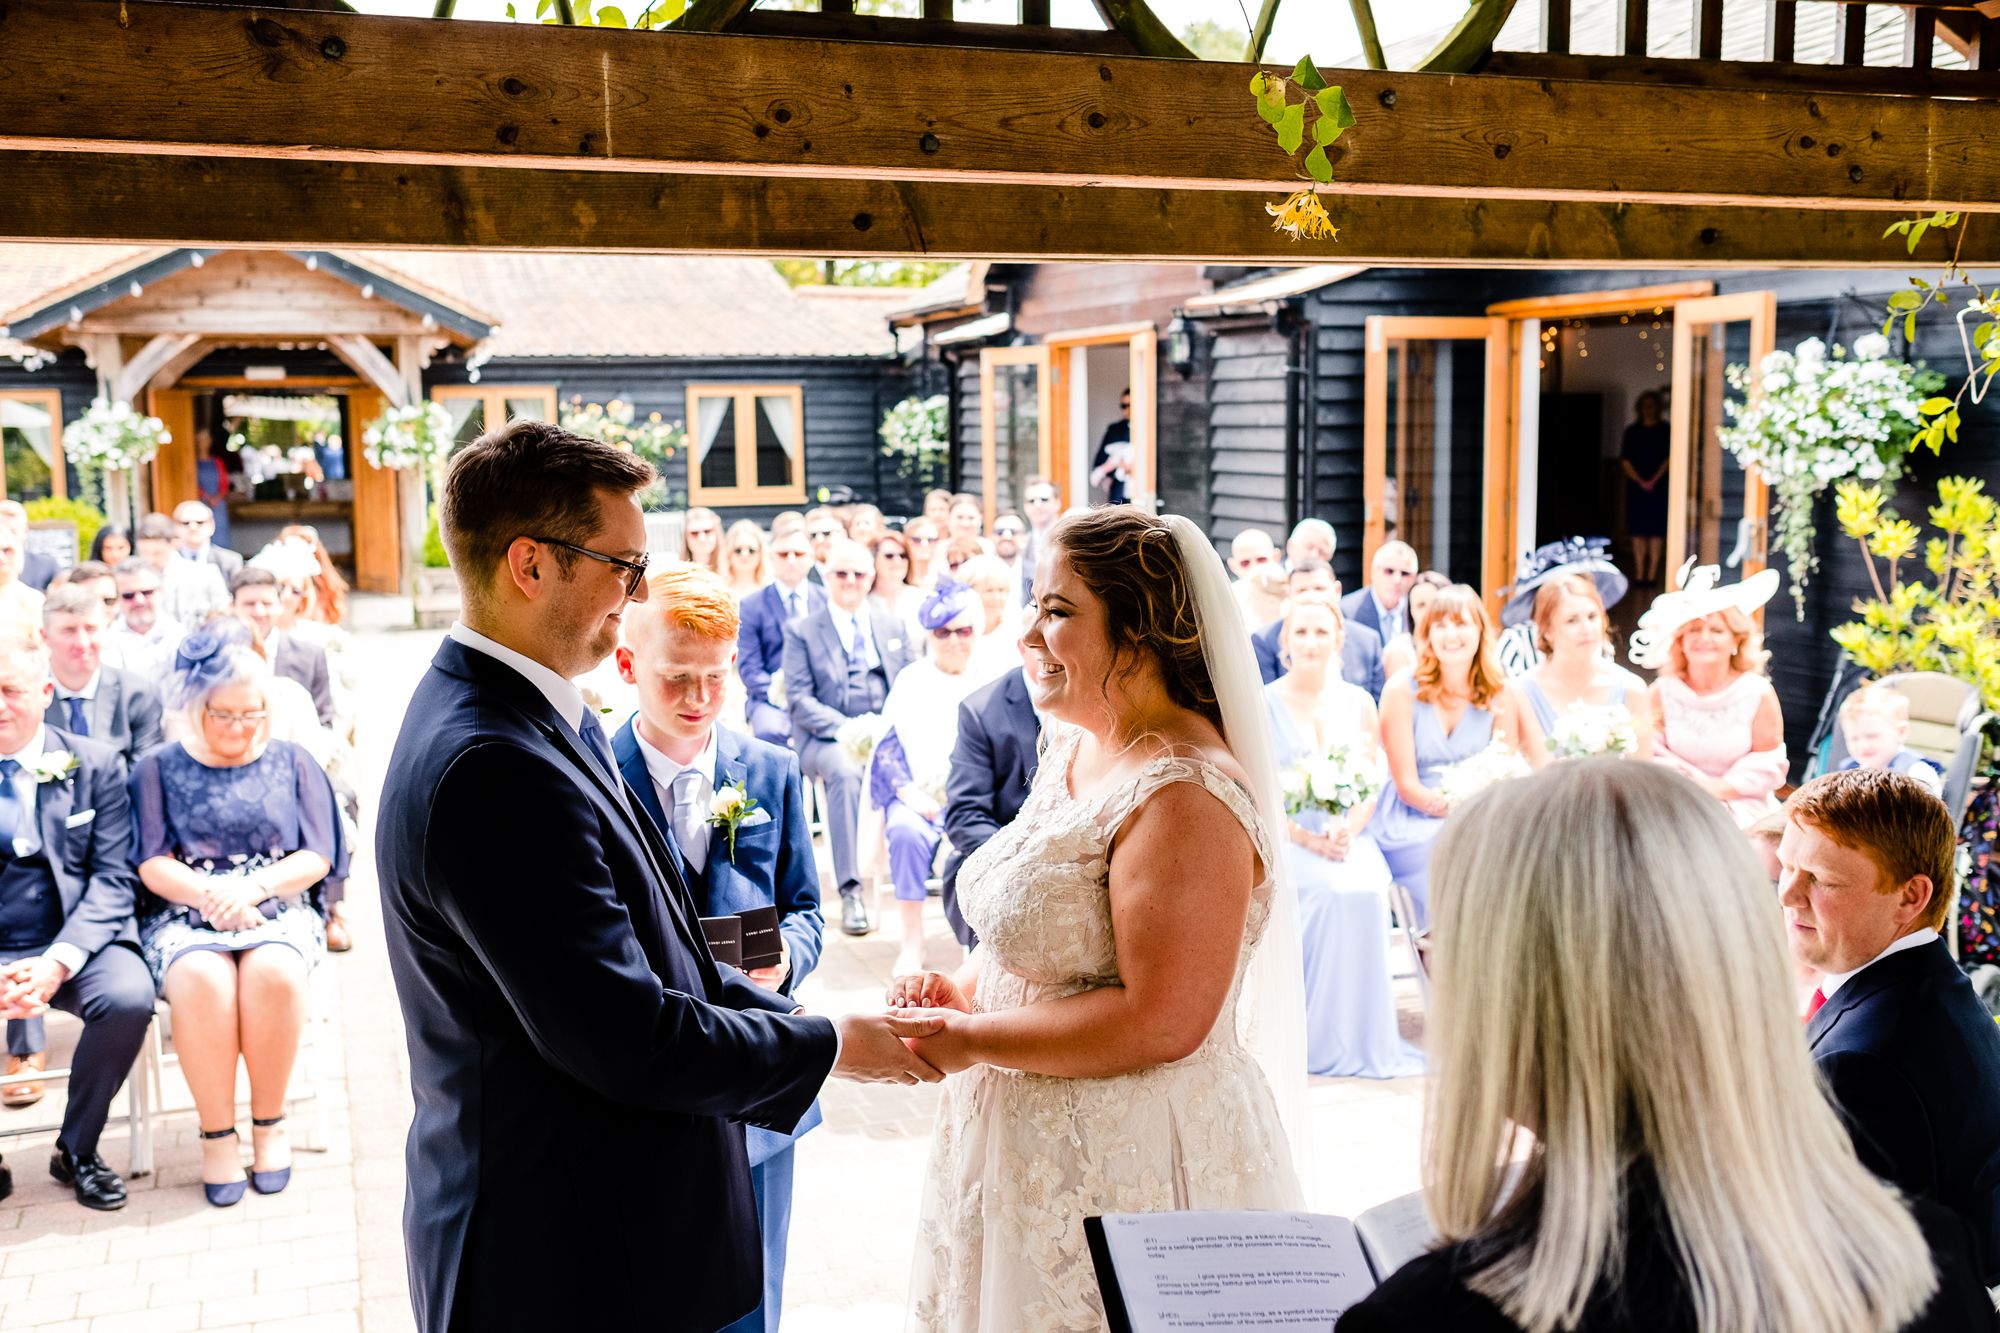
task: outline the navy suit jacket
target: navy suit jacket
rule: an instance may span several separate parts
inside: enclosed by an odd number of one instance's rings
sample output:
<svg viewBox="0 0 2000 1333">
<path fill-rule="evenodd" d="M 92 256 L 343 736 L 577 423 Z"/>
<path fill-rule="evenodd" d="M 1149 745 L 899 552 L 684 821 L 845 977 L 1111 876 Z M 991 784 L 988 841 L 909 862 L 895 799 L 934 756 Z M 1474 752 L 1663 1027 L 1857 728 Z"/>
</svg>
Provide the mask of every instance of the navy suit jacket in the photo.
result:
<svg viewBox="0 0 2000 1333">
<path fill-rule="evenodd" d="M 818 877 L 797 757 L 787 749 L 717 727 L 717 787 L 739 782 L 770 819 L 760 824 L 739 826 L 733 859 L 721 834 L 712 835 L 707 863 L 691 887 L 701 917 L 722 916 L 761 906 L 777 906 L 780 916 L 779 928 L 790 951 L 790 970 L 780 992 L 789 996 L 814 968 L 822 951 L 824 923 L 820 907 Z M 631 719 L 613 737 L 613 750 L 624 779 L 671 846 L 675 841 L 671 823 L 646 765 Z M 789 1135 L 751 1126 L 745 1130 L 750 1163 L 754 1167 L 786 1148 L 823 1120 L 817 1100 Z"/>
<path fill-rule="evenodd" d="M 1385 681 L 1382 660 L 1382 640 L 1375 631 L 1349 621 L 1343 626 L 1342 677 L 1349 683 L 1366 690 L 1379 702 Z M 1264 683 L 1268 685 L 1287 673 L 1279 652 L 1279 640 L 1283 623 L 1281 618 L 1253 634 L 1252 643 Z"/>
<path fill-rule="evenodd" d="M 496 659 L 446 640 L 411 700 L 383 790 L 377 846 L 388 952 L 405 1019 L 416 1108 L 407 1149 L 406 1239 L 413 1304 L 422 1333 L 537 1326 L 668 1329 L 712 1333 L 760 1303 L 763 1255 L 741 1121 L 789 1132 L 806 1112 L 837 1055 L 834 1027 L 712 960 L 673 850 L 530 681 Z M 642 1278 L 665 1264 L 701 1277 L 668 1293 Z"/>
<path fill-rule="evenodd" d="M 1021 670 L 1013 670 L 973 693 L 959 705 L 957 737 L 947 778 L 943 831 L 952 848 L 942 876 L 943 907 L 956 936 L 969 948 L 977 939 L 957 906 L 957 877 L 965 859 L 1014 818 L 1028 796 L 1038 766 L 1040 729 Z"/>
<path fill-rule="evenodd" d="M 42 553 L 30 551 L 25 554 L 19 575 L 20 581 L 39 591 L 46 591 L 49 585 L 60 570 L 60 566 L 54 558 Z"/>
<path fill-rule="evenodd" d="M 1367 627 L 1376 633 L 1379 640 L 1382 629 L 1379 614 L 1369 589 L 1365 586 L 1342 597 L 1341 606 L 1348 627 L 1358 623 Z"/>
<path fill-rule="evenodd" d="M 1847 1122 L 1864 1164 L 1909 1194 L 1934 1198 L 1960 1216 L 1974 1233 L 1976 1266 L 1988 1285 L 2000 1283 L 2000 1032 L 1940 940 L 1882 958 L 1848 980 L 1815 1014 L 1805 1030 L 1813 1058 Z"/>
<path fill-rule="evenodd" d="M 832 740 L 842 723 L 859 712 L 850 712 L 847 697 L 847 655 L 839 640 L 829 612 L 824 608 L 785 627 L 784 664 L 788 707 L 792 722 L 795 748 L 812 739 Z M 907 631 L 902 622 L 866 602 L 858 615 L 866 615 L 890 687 L 903 668 L 916 658 L 913 647 L 906 642 Z"/>
<path fill-rule="evenodd" d="M 134 835 L 126 765 L 117 748 L 47 725 L 46 750 L 67 750 L 79 763 L 69 777 L 36 785 L 36 825 L 62 906 L 64 923 L 51 943 L 70 943 L 88 957 L 115 941 L 138 945 L 135 920 L 139 884 L 134 865 Z"/>
<path fill-rule="evenodd" d="M 787 620 L 781 586 L 773 582 L 748 595 L 741 602 L 738 647 L 738 672 L 752 703 L 767 702 L 771 678 L 783 667 L 784 631 Z M 821 585 L 809 580 L 799 588 L 805 606 L 804 615 L 809 616 L 826 607 L 826 595 Z"/>
</svg>

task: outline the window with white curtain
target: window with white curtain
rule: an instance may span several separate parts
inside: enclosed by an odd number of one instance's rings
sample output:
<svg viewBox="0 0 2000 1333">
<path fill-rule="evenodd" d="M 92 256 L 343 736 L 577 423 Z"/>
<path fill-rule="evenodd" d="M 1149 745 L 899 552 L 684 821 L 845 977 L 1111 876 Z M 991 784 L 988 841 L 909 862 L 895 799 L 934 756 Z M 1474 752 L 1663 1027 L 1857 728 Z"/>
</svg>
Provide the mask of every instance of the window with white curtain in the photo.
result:
<svg viewBox="0 0 2000 1333">
<path fill-rule="evenodd" d="M 687 420 L 693 425 L 689 464 L 689 501 L 690 505 L 727 506 L 804 503 L 802 387 L 794 385 L 751 385 L 695 384 L 687 389 Z"/>
</svg>

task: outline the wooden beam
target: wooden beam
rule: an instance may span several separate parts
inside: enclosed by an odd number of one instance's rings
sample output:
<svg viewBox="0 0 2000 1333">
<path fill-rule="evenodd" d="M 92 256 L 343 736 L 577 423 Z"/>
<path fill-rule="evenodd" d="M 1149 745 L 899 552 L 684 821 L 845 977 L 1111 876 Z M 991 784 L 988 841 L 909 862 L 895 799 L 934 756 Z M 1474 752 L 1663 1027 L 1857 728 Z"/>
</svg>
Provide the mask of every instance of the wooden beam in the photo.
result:
<svg viewBox="0 0 2000 1333">
<path fill-rule="evenodd" d="M 2000 99 L 2000 79 L 1994 72 L 1971 69 L 1914 70 L 1898 67 L 1653 58 L 1642 62 L 1615 56 L 1555 55 L 1539 52 L 1496 51 L 1486 64 L 1486 74 L 1522 78 L 1776 92 L 1841 93 L 1875 97 Z M 1774 7 L 1774 27 L 1767 37 L 1769 47 L 1791 36 L 1791 31 L 1777 25 L 1794 7 L 1781 1 Z"/>
<path fill-rule="evenodd" d="M 152 377 L 151 387 L 158 389 L 173 388 L 185 375 L 219 345 L 211 340 L 199 339 L 167 363 Z"/>
<path fill-rule="evenodd" d="M 122 371 L 124 360 L 121 342 L 116 334 L 83 334 L 77 339 L 84 347 L 89 361 L 96 374 L 98 386 L 98 395 L 110 401 L 117 402 L 116 387 Z"/>
<path fill-rule="evenodd" d="M 399 368 L 367 338 L 356 335 L 337 335 L 327 340 L 328 347 L 339 359 L 362 375 L 372 384 L 395 406 L 402 406 L 411 401 L 409 389 Z"/>
<path fill-rule="evenodd" d="M 900 60 L 878 45 L 305 13 L 282 14 L 130 0 L 118 5 L 11 0 L 0 11 L 0 148 L 106 151 L 857 179 L 992 181 L 1178 189 L 1262 190 L 1295 186 L 1292 167 L 1248 105 L 1245 66 L 1085 55 L 929 48 Z M 1336 148 L 1335 178 L 1344 192 L 1547 200 L 1553 198 L 1919 210 L 2000 207 L 2000 139 L 1990 134 L 1991 108 L 1948 101 L 1715 89 L 1656 89 L 1641 96 L 1618 85 L 1356 70 L 1328 74 L 1346 87 L 1360 121 Z"/>
<path fill-rule="evenodd" d="M 156 377 L 169 363 L 202 341 L 199 334 L 161 334 L 155 336 L 127 361 L 116 376 L 114 391 L 117 398 L 134 402 L 147 388 L 152 387 Z"/>
<path fill-rule="evenodd" d="M 955 20 L 949 17 L 901 18 L 862 14 L 751 9 L 727 26 L 730 34 L 832 41 L 857 41 L 1038 51 L 1047 51 L 1052 37 L 1049 28 Z M 1065 51 L 1133 56 L 1132 42 L 1113 30 L 1064 29 L 1061 40 Z"/>
<path fill-rule="evenodd" d="M 1909 267 L 1901 241 L 1884 239 L 1880 212 L 1348 195 L 1327 197 L 1342 236 L 1334 243 L 1296 243 L 1271 229 L 1261 196 L 1215 191 L 1139 191 L 1009 185 L 825 181 L 302 162 L 276 158 L 224 160 L 101 154 L 86 161 L 55 153 L 0 154 L 0 178 L 9 181 L 13 204 L 0 212 L 0 240 L 154 244 L 166 238 L 213 247 L 470 249 L 1035 260 L 1102 259 L 1266 263 L 1572 264 L 1595 267 Z M 413 320 L 377 301 L 378 309 L 277 312 L 258 318 L 272 328 L 239 328 L 252 314 L 232 316 L 231 328 L 201 327 L 200 310 L 161 312 L 188 327 L 149 330 L 317 338 L 338 332 L 380 337 L 419 332 Z M 2000 216 L 1969 217 L 1963 262 L 2000 264 Z M 1935 231 L 1914 263 L 1943 261 L 1958 234 Z"/>
</svg>

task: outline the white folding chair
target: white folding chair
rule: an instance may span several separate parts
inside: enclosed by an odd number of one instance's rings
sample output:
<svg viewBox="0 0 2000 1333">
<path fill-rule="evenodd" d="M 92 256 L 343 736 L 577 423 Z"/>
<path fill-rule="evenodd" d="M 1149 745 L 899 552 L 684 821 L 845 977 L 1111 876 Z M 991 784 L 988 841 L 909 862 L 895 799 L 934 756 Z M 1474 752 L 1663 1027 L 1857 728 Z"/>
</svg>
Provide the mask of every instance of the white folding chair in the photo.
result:
<svg viewBox="0 0 2000 1333">
<path fill-rule="evenodd" d="M 127 1100 L 126 1118 L 129 1134 L 129 1155 L 128 1178 L 149 1174 L 153 1165 L 153 1100 L 148 1082 L 148 1055 L 156 1029 L 149 1026 L 147 1042 L 128 1077 L 125 1091 Z M 72 1078 L 73 1070 L 69 1065 L 41 1071 L 30 1071 L 10 1076 L 0 1075 L 0 1087 L 37 1083 L 66 1083 Z M 12 1124 L 10 1119 L 0 1122 L 0 1138 L 59 1133 L 60 1123 Z M 50 1023 L 79 1023 L 71 1016 L 51 1009 L 47 1017 Z"/>
<path fill-rule="evenodd" d="M 1399 883 L 1392 883 L 1390 889 L 1391 907 L 1401 927 L 1419 986 L 1419 994 L 1427 1012 L 1430 987 L 1428 962 L 1421 946 L 1422 939 L 1427 932 L 1417 925 L 1418 917 L 1413 897 L 1407 887 Z"/>
</svg>

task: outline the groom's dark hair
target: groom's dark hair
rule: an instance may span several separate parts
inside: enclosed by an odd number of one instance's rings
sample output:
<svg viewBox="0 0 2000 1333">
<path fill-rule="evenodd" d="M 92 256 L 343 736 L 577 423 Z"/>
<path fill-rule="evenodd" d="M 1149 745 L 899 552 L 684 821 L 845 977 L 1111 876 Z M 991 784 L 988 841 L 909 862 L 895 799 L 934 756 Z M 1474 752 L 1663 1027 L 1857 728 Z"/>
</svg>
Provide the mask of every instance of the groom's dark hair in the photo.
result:
<svg viewBox="0 0 2000 1333">
<path fill-rule="evenodd" d="M 510 545 L 520 537 L 536 537 L 585 546 L 597 535 L 597 490 L 628 496 L 656 480 L 656 472 L 646 460 L 609 444 L 572 433 L 549 423 L 521 419 L 484 434 L 451 458 L 439 503 L 440 534 L 468 605 L 476 604 L 486 592 Z M 557 545 L 551 552 L 565 580 L 570 576 L 579 557 Z"/>
</svg>

